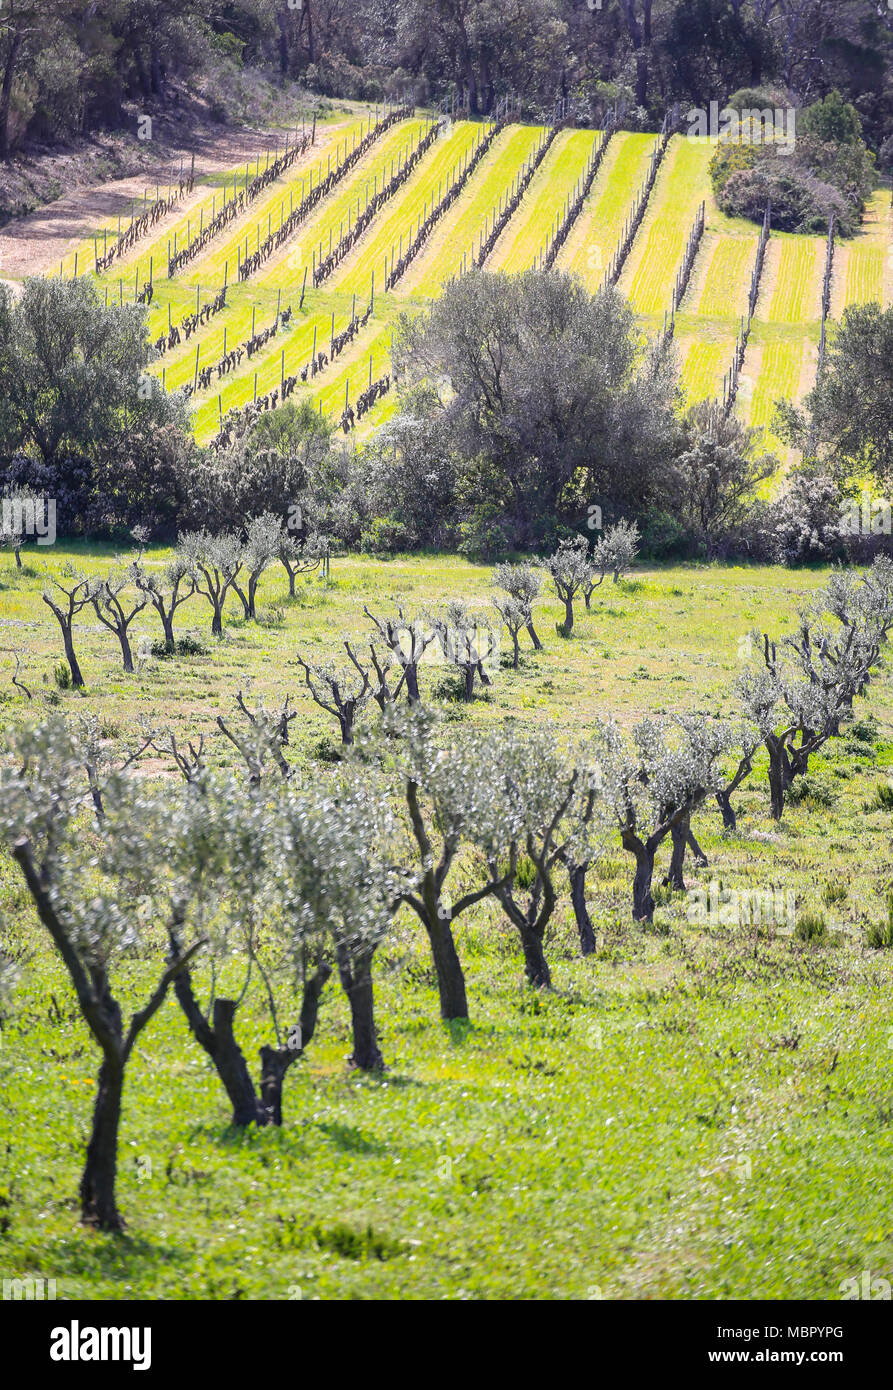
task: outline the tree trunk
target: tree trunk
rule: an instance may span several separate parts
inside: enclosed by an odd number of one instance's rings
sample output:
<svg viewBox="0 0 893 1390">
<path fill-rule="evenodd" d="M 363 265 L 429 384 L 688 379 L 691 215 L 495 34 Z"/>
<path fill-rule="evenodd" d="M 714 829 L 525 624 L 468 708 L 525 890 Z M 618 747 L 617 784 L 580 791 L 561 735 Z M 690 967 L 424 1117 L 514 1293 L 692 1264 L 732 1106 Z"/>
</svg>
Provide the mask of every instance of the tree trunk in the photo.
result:
<svg viewBox="0 0 893 1390">
<path fill-rule="evenodd" d="M 685 891 L 684 872 L 684 860 L 688 835 L 688 821 L 686 817 L 682 821 L 672 824 L 671 831 L 672 850 L 669 868 L 664 883 L 678 890 Z"/>
<path fill-rule="evenodd" d="M 513 669 L 517 670 L 519 668 L 520 648 L 518 630 L 512 631 L 513 649 Z"/>
<path fill-rule="evenodd" d="M 371 970 L 371 960 L 364 956 L 356 963 L 349 962 L 345 953 L 338 953 L 342 956 L 339 962 L 341 983 L 347 994 L 351 1013 L 353 1045 L 350 1061 L 355 1068 L 366 1071 L 381 1070 L 384 1066 L 383 1058 L 378 1046 L 374 1018 L 374 995 Z"/>
<path fill-rule="evenodd" d="M 321 994 L 331 974 L 331 967 L 324 962 L 305 984 L 300 1018 L 299 1033 L 296 1046 L 292 1046 L 290 1038 L 288 1046 L 276 1049 L 267 1046 L 261 1047 L 261 1093 L 264 1107 L 271 1123 L 277 1126 L 282 1125 L 282 1089 L 285 1076 L 292 1063 L 302 1056 L 315 1031 Z"/>
<path fill-rule="evenodd" d="M 417 665 L 414 661 L 405 666 L 405 679 L 408 701 L 411 706 L 420 702 Z"/>
<path fill-rule="evenodd" d="M 425 925 L 431 947 L 437 977 L 441 1016 L 443 1020 L 468 1019 L 468 1013 L 466 989 L 463 971 L 456 949 L 450 922 L 438 916 L 431 920 L 430 914 L 426 914 Z"/>
<path fill-rule="evenodd" d="M 175 642 L 173 626 L 173 610 L 166 612 L 159 609 L 164 635 L 165 648 L 170 653 L 175 652 Z"/>
<path fill-rule="evenodd" d="M 465 702 L 471 702 L 473 698 L 475 671 L 475 667 L 471 665 L 467 665 L 464 671 L 464 698 Z"/>
<path fill-rule="evenodd" d="M 10 46 L 0 88 L 0 157 L 4 162 L 8 161 L 10 153 L 9 140 L 9 117 L 12 87 L 18 53 L 21 43 L 21 34 L 14 30 L 11 35 Z"/>
<path fill-rule="evenodd" d="M 352 710 L 338 714 L 339 722 L 341 733 L 342 744 L 348 746 L 354 743 L 353 732 L 354 712 Z"/>
<path fill-rule="evenodd" d="M 214 604 L 213 605 L 213 614 L 211 630 L 213 636 L 222 636 L 223 629 L 222 620 L 222 604 Z"/>
<path fill-rule="evenodd" d="M 86 1162 L 80 1186 L 81 1216 L 83 1222 L 107 1231 L 121 1231 L 125 1224 L 117 1209 L 115 1195 L 118 1138 L 124 1077 L 124 1068 L 121 1060 L 106 1054 L 100 1067 L 97 1093 L 94 1105 L 92 1129 L 88 1145 Z"/>
<path fill-rule="evenodd" d="M 75 654 L 71 629 L 63 629 L 63 638 L 65 654 L 70 670 L 73 687 L 80 688 L 84 686 L 84 680 Z"/>
<path fill-rule="evenodd" d="M 633 918 L 637 921 L 652 921 L 655 906 L 651 888 L 654 866 L 654 852 L 640 842 L 640 847 L 635 850 L 636 867 L 633 885 Z"/>
<path fill-rule="evenodd" d="M 123 663 L 123 669 L 125 673 L 133 673 L 134 668 L 131 648 L 126 630 L 122 629 L 117 632 L 121 648 Z"/>
<path fill-rule="evenodd" d="M 737 827 L 737 819 L 735 811 L 731 803 L 731 794 L 724 789 L 716 793 L 716 800 L 721 810 L 724 829 L 735 831 Z"/>
<path fill-rule="evenodd" d="M 574 624 L 574 620 L 573 597 L 564 598 L 565 608 L 565 613 L 564 632 L 565 636 L 569 636 L 572 631 Z"/>
<path fill-rule="evenodd" d="M 573 908 L 580 939 L 581 955 L 586 956 L 595 952 L 597 948 L 597 943 L 592 922 L 588 910 L 585 897 L 585 889 L 588 864 L 573 865 L 569 870 L 569 875 Z"/>
<path fill-rule="evenodd" d="M 551 973 L 544 954 L 542 937 L 526 923 L 519 927 L 525 961 L 525 971 L 529 983 L 536 988 L 551 988 Z"/>
<path fill-rule="evenodd" d="M 263 1124 L 268 1122 L 267 1112 L 256 1094 L 244 1056 L 234 1036 L 233 1025 L 237 1004 L 232 1000 L 215 1000 L 212 1027 L 194 998 L 190 970 L 183 970 L 174 981 L 175 994 L 195 1038 L 211 1059 L 233 1108 L 232 1125 L 242 1128 L 254 1123 Z"/>
<path fill-rule="evenodd" d="M 531 638 L 535 650 L 542 650 L 543 645 L 536 632 L 534 626 L 532 619 L 527 625 L 527 631 Z"/>
<path fill-rule="evenodd" d="M 771 815 L 777 822 L 783 817 L 785 791 L 784 764 L 783 750 L 773 743 L 766 746 L 769 756 L 768 776 L 770 789 Z"/>
</svg>

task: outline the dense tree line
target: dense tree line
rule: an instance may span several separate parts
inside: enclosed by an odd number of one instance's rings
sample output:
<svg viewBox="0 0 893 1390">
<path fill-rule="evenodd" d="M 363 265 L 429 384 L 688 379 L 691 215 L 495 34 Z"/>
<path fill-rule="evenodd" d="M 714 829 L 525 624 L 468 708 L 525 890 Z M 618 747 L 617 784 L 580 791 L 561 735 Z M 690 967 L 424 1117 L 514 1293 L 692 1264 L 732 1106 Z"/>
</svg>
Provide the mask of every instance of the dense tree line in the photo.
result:
<svg viewBox="0 0 893 1390">
<path fill-rule="evenodd" d="M 516 0 L 509 18 L 498 0 L 307 0 L 298 5 L 282 0 L 17 0 L 8 0 L 0 25 L 0 158 L 29 135 L 49 139 L 127 123 L 127 103 L 162 107 L 177 100 L 187 78 L 199 71 L 258 66 L 279 80 L 294 79 L 323 94 L 376 99 L 412 86 L 419 100 L 467 99 L 472 113 L 489 112 L 499 96 L 517 92 L 528 116 L 549 109 L 558 97 L 570 99 L 584 120 L 597 119 L 617 99 L 629 105 L 631 117 L 653 125 L 674 100 L 701 108 L 741 88 L 777 86 L 799 107 L 838 89 L 855 103 L 874 151 L 893 137 L 893 86 L 890 74 L 893 15 L 875 0 L 624 0 Z"/>
</svg>

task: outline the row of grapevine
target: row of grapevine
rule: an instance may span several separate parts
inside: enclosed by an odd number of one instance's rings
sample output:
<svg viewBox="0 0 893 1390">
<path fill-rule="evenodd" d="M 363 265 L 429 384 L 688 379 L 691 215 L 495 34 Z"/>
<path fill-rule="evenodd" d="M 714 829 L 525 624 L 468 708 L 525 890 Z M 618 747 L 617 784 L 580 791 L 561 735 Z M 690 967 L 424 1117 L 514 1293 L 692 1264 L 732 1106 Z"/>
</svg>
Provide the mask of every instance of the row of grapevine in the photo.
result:
<svg viewBox="0 0 893 1390">
<path fill-rule="evenodd" d="M 734 406 L 738 393 L 740 372 L 743 365 L 759 294 L 760 284 L 764 268 L 766 251 L 771 231 L 771 207 L 767 204 L 756 255 L 750 290 L 747 319 L 742 318 L 740 330 L 737 338 L 731 366 L 723 379 L 722 407 L 727 417 Z"/>
<path fill-rule="evenodd" d="M 336 185 L 342 181 L 387 129 L 394 124 L 412 115 L 411 109 L 401 107 L 392 111 L 355 144 L 348 154 L 313 187 L 311 171 L 310 189 L 297 208 L 292 208 L 275 233 L 268 229 L 268 235 L 253 254 L 247 254 L 247 238 L 245 257 L 238 253 L 238 276 L 241 283 L 249 278 L 285 243 L 313 209 L 324 200 Z"/>
<path fill-rule="evenodd" d="M 556 215 L 556 222 L 544 249 L 540 252 L 539 263 L 547 268 L 552 267 L 584 207 L 614 131 L 610 126 L 603 134 L 602 139 L 594 145 L 592 154 L 583 176 L 572 193 L 568 195 L 562 214 Z"/>
<path fill-rule="evenodd" d="M 492 145 L 497 135 L 504 126 L 506 117 L 502 117 L 495 122 L 477 143 L 458 175 L 452 174 L 447 181 L 447 191 L 418 225 L 415 235 L 411 234 L 405 254 L 402 249 L 402 241 L 399 255 L 395 262 L 392 246 L 390 266 L 385 266 L 385 291 L 394 287 L 425 244 L 434 228 L 443 216 L 458 198 L 470 178 Z"/>
<path fill-rule="evenodd" d="M 635 205 L 628 217 L 618 246 L 604 277 L 604 283 L 617 284 L 624 265 L 632 247 L 646 211 L 652 190 L 672 133 L 668 114 L 664 119 L 661 132 L 652 152 L 649 169 L 640 191 Z"/>
<path fill-rule="evenodd" d="M 318 288 L 348 255 L 370 225 L 382 206 L 393 197 L 406 182 L 439 135 L 442 128 L 441 121 L 435 121 L 389 180 L 367 200 L 366 206 L 353 223 L 348 213 L 348 232 L 341 236 L 337 244 L 324 256 L 321 242 L 318 251 L 314 248 L 312 277 L 314 287 Z"/>
<path fill-rule="evenodd" d="M 511 188 L 500 201 L 492 215 L 493 220 L 491 226 L 489 216 L 485 221 L 484 228 L 480 235 L 478 254 L 475 261 L 473 244 L 471 250 L 472 264 L 482 270 L 500 235 L 517 209 L 537 170 L 545 158 L 561 126 L 557 121 L 545 129 L 537 147 L 515 179 Z"/>
</svg>

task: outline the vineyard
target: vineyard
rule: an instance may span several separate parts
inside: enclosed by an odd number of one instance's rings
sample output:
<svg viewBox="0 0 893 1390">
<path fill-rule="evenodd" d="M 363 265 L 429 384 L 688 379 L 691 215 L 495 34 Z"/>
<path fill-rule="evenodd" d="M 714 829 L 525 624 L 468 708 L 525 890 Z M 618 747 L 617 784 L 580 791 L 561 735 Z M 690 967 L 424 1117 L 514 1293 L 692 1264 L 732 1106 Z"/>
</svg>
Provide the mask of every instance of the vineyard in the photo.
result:
<svg viewBox="0 0 893 1390">
<path fill-rule="evenodd" d="M 309 399 L 346 433 L 368 434 L 396 409 L 390 387 L 390 346 L 396 317 L 421 311 L 448 280 L 475 267 L 511 274 L 548 262 L 578 275 L 592 292 L 610 276 L 630 301 L 647 337 L 665 328 L 670 316 L 684 400 L 726 397 L 745 421 L 768 431 L 779 395 L 802 399 L 815 380 L 821 331 L 826 239 L 771 232 L 757 282 L 753 281 L 760 236 L 754 224 L 726 217 L 715 203 L 708 170 L 714 146 L 709 139 L 522 125 L 504 111 L 493 121 L 447 120 L 391 107 L 340 124 L 290 132 L 285 145 L 204 185 L 194 185 L 183 167 L 169 189 L 149 189 L 129 221 L 103 225 L 62 260 L 59 274 L 93 273 L 106 298 L 148 303 L 150 335 L 158 350 L 150 370 L 167 390 L 184 391 L 190 399 L 196 438 L 208 444 L 229 415 L 256 401 L 271 409 L 291 395 Z M 873 197 L 858 238 L 834 246 L 829 303 L 831 325 L 849 304 L 891 300 L 890 192 Z M 678 304 L 673 289 L 702 203 L 706 217 Z M 374 402 L 358 419 L 352 405 L 372 383 L 381 383 Z"/>
</svg>

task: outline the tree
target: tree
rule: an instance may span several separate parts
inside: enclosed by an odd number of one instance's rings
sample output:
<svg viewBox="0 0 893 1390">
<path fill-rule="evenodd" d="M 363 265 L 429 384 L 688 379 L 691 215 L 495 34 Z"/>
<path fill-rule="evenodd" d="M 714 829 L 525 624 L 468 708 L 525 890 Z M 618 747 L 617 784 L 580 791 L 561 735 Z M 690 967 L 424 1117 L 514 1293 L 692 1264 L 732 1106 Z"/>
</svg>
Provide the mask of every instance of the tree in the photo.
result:
<svg viewBox="0 0 893 1390">
<path fill-rule="evenodd" d="M 248 727 L 241 735 L 236 734 L 221 716 L 217 716 L 217 724 L 220 730 L 239 752 L 249 773 L 251 785 L 259 785 L 263 777 L 268 757 L 272 758 L 282 779 L 287 780 L 291 775 L 291 768 L 282 751 L 289 742 L 289 726 L 297 716 L 297 711 L 290 710 L 290 696 L 286 697 L 280 708 L 269 710 L 261 699 L 256 701 L 253 709 L 248 707 L 243 693 L 240 689 L 236 698 L 236 705 Z M 178 758 L 172 744 L 170 750 L 187 781 L 191 780 L 188 764 Z"/>
<path fill-rule="evenodd" d="M 545 563 L 558 596 L 565 605 L 565 620 L 561 630 L 566 638 L 571 635 L 574 624 L 574 600 L 578 592 L 585 588 L 590 576 L 590 561 L 586 537 L 579 536 L 560 541 L 557 550 Z"/>
<path fill-rule="evenodd" d="M 498 883 L 510 883 L 515 871 L 515 856 L 511 846 L 513 827 L 506 823 L 507 801 L 501 794 L 496 744 L 479 735 L 443 745 L 436 742 L 437 721 L 431 713 L 418 707 L 400 716 L 394 711 L 384 727 L 398 740 L 395 753 L 384 747 L 383 756 L 395 759 L 405 801 L 409 842 L 415 857 L 414 885 L 401 893 L 401 899 L 415 912 L 430 942 L 438 987 L 441 1016 L 445 1021 L 469 1017 L 464 975 L 455 944 L 452 925 L 471 907 L 493 893 Z M 477 848 L 487 862 L 508 853 L 508 863 L 494 878 L 491 872 L 482 883 L 452 899 L 447 883 L 457 869 L 460 850 L 465 843 Z"/>
<path fill-rule="evenodd" d="M 796 777 L 806 774 L 811 756 L 833 736 L 851 715 L 854 698 L 864 692 L 893 628 L 893 562 L 887 557 L 879 557 L 863 577 L 849 572 L 836 572 L 828 586 L 800 610 L 796 630 L 774 643 L 767 634 L 752 633 L 755 662 L 740 676 L 736 690 L 745 717 L 757 727 L 767 751 L 771 809 L 774 820 L 782 818 L 787 793 Z"/>
<path fill-rule="evenodd" d="M 73 633 L 73 619 L 91 600 L 91 580 L 74 569 L 69 562 L 65 564 L 59 576 L 47 575 L 42 598 L 56 618 L 62 633 L 65 656 L 69 666 L 72 686 L 77 689 L 83 687 L 84 681 L 74 648 Z M 62 596 L 57 598 L 54 594 Z"/>
<path fill-rule="evenodd" d="M 67 455 L 105 461 L 126 448 L 129 435 L 146 430 L 160 430 L 171 424 L 185 429 L 186 422 L 180 397 L 157 390 L 142 391 L 148 359 L 144 308 L 131 305 L 104 305 L 90 279 L 37 278 L 26 279 L 22 294 L 14 300 L 6 286 L 0 286 L 0 462 L 8 463 L 15 454 L 38 451 L 45 465 L 58 471 Z"/>
<path fill-rule="evenodd" d="M 352 652 L 349 642 L 345 640 L 344 645 L 350 659 L 350 666 L 336 667 L 333 663 L 309 664 L 298 654 L 296 660 L 305 673 L 305 683 L 315 703 L 339 720 L 342 745 L 351 745 L 354 740 L 354 728 L 357 717 L 376 693 L 376 688 L 370 679 L 369 674 Z"/>
<path fill-rule="evenodd" d="M 289 597 L 294 599 L 297 574 L 311 572 L 322 567 L 325 575 L 328 571 L 329 544 L 326 538 L 312 532 L 302 541 L 290 531 L 283 529 L 280 533 L 280 539 L 276 554 L 287 574 L 289 585 Z"/>
<path fill-rule="evenodd" d="M 502 741 L 498 760 L 502 773 L 501 789 L 511 808 L 505 819 L 515 827 L 508 859 L 516 865 L 512 880 L 501 879 L 497 858 L 490 858 L 489 867 L 495 896 L 520 934 L 528 982 L 535 987 L 551 988 L 551 974 L 544 950 L 544 938 L 558 898 L 553 875 L 557 864 L 589 864 L 595 855 L 593 831 L 598 801 L 598 777 L 594 769 L 570 762 L 558 749 L 554 736 L 548 731 L 531 730 L 517 735 L 507 734 Z M 584 934 L 581 942 L 584 952 L 589 943 Z"/>
<path fill-rule="evenodd" d="M 196 593 L 195 575 L 183 551 L 178 551 L 166 566 L 160 578 L 147 570 L 140 560 L 131 566 L 131 574 L 135 585 L 144 593 L 161 620 L 166 652 L 175 652 L 174 618 L 178 609 Z"/>
<path fill-rule="evenodd" d="M 493 580 L 494 585 L 505 590 L 512 604 L 512 611 L 518 615 L 525 614 L 523 625 L 529 634 L 535 650 L 542 650 L 542 644 L 535 630 L 533 618 L 533 603 L 540 595 L 542 584 L 541 572 L 528 562 L 518 564 L 500 564 L 494 569 Z M 496 601 L 497 610 L 502 612 L 498 601 Z"/>
<path fill-rule="evenodd" d="M 726 414 L 716 401 L 704 401 L 688 410 L 682 424 L 682 446 L 675 465 L 681 516 L 698 538 L 708 559 L 714 559 L 723 540 L 745 526 L 752 511 L 760 485 L 772 477 L 778 468 L 778 461 L 773 455 L 756 452 L 761 431 L 744 426 L 734 414 Z"/>
<path fill-rule="evenodd" d="M 806 452 L 814 452 L 825 470 L 842 482 L 869 472 L 881 487 L 893 487 L 893 308 L 883 309 L 876 303 L 847 307 L 837 332 L 830 337 L 822 373 L 805 403 L 804 412 L 788 409 L 784 416 L 786 438 Z"/>
<path fill-rule="evenodd" d="M 475 613 L 461 600 L 450 600 L 440 614 L 433 615 L 431 621 L 445 660 L 456 666 L 463 675 L 463 697 L 466 702 L 473 700 L 475 678 L 478 677 L 483 685 L 489 686 L 491 682 L 484 663 L 493 656 L 497 648 L 497 635 L 489 624 L 482 621 L 481 616 Z"/>
<path fill-rule="evenodd" d="M 69 976 L 82 1015 L 102 1055 L 80 1195 L 82 1221 L 108 1231 L 118 1231 L 125 1225 L 116 1204 L 117 1148 L 125 1072 L 141 1034 L 163 1002 L 170 987 L 204 943 L 201 939 L 175 952 L 159 974 L 153 991 L 125 1024 L 119 998 L 113 993 L 112 970 L 140 939 L 137 899 L 152 893 L 155 868 L 153 839 L 146 836 L 146 827 L 172 812 L 132 779 L 111 775 L 103 787 L 104 815 L 88 834 L 83 815 L 85 791 L 83 751 L 61 721 L 48 721 L 31 730 L 17 730 L 12 737 L 16 766 L 0 768 L 0 828 L 22 873 L 39 920 L 50 937 Z"/>
<path fill-rule="evenodd" d="M 579 513 L 580 497 L 604 495 L 633 511 L 660 487 L 670 461 L 674 434 L 673 383 L 669 362 L 654 371 L 642 358 L 630 306 L 611 288 L 591 297 L 579 280 L 560 271 L 530 271 L 518 276 L 469 273 L 450 283 L 424 316 L 402 319 L 395 339 L 394 362 L 411 418 L 437 421 L 443 448 L 455 462 L 455 494 L 462 499 L 470 526 L 496 516 L 505 548 L 540 547 L 555 534 L 556 521 L 571 522 Z"/>
<path fill-rule="evenodd" d="M 583 587 L 586 609 L 590 608 L 592 594 L 595 588 L 599 587 L 608 573 L 612 574 L 613 583 L 617 584 L 622 575 L 630 569 L 638 554 L 639 546 L 638 524 L 622 520 L 612 527 L 608 527 L 593 548 L 588 575 Z"/>
<path fill-rule="evenodd" d="M 420 618 L 409 619 L 402 605 L 396 604 L 396 614 L 392 616 L 378 617 L 371 612 L 368 606 L 364 606 L 364 612 L 378 632 L 383 642 L 402 668 L 408 700 L 411 705 L 418 704 L 420 700 L 418 672 L 419 663 L 428 647 L 436 640 L 437 633 Z"/>
<path fill-rule="evenodd" d="M 668 879 L 675 887 L 683 887 L 682 864 L 693 812 L 721 784 L 717 763 L 731 745 L 731 732 L 723 722 L 704 716 L 678 716 L 672 719 L 645 719 L 633 726 L 631 746 L 626 744 L 614 721 L 600 721 L 595 730 L 594 749 L 608 803 L 619 828 L 623 847 L 634 857 L 633 916 L 636 921 L 652 921 L 655 903 L 651 889 L 656 853 L 667 836 L 672 835 L 673 851 Z"/>
<path fill-rule="evenodd" d="M 132 568 L 120 573 L 114 573 L 104 578 L 95 577 L 90 580 L 90 600 L 100 622 L 117 637 L 121 648 L 124 672 L 132 673 L 134 668 L 129 637 L 129 630 L 134 618 L 147 606 L 148 594 L 137 584 L 137 592 L 142 594 L 141 598 L 134 599 L 126 610 L 121 598 L 125 591 L 135 583 Z"/>
<path fill-rule="evenodd" d="M 212 635 L 223 636 L 223 613 L 228 592 L 235 582 L 243 566 L 242 550 L 238 537 L 230 532 L 215 536 L 203 531 L 181 535 L 178 547 L 178 557 L 194 578 L 195 592 L 206 598 L 212 609 Z"/>
<path fill-rule="evenodd" d="M 234 578 L 233 587 L 242 602 L 246 619 L 256 620 L 256 594 L 259 581 L 265 569 L 277 558 L 281 558 L 283 543 L 283 529 L 280 519 L 270 511 L 249 520 L 246 529 L 246 536 L 242 554 L 243 561 L 248 577 L 246 594 Z"/>
<path fill-rule="evenodd" d="M 390 927 L 405 876 L 395 867 L 397 824 L 387 798 L 365 784 L 359 769 L 348 769 L 335 788 L 286 792 L 281 805 L 277 866 L 284 911 L 287 915 L 291 958 L 303 968 L 308 939 L 317 962 L 317 974 L 326 961 L 326 950 L 336 963 L 351 1012 L 353 1047 L 349 1062 L 360 1070 L 375 1071 L 384 1065 L 375 1025 L 372 968 L 374 955 Z"/>
</svg>

